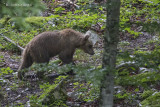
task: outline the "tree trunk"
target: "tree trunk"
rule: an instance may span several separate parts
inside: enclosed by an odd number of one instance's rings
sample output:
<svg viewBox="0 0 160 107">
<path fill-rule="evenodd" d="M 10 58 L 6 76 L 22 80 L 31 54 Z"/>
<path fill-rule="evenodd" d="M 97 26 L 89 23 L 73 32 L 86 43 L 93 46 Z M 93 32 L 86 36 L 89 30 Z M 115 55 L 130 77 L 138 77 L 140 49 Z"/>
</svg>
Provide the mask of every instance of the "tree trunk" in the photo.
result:
<svg viewBox="0 0 160 107">
<path fill-rule="evenodd" d="M 105 74 L 103 78 L 102 83 L 100 97 L 100 102 L 99 106 L 102 107 L 113 107 L 113 103 L 114 85 L 114 75 L 116 63 L 117 47 L 117 45 L 119 41 L 119 24 L 120 6 L 120 0 L 107 0 L 107 5 L 106 3 L 107 11 L 107 22 L 106 33 L 104 37 L 104 45 L 103 62 L 103 66 L 102 64 Z"/>
</svg>

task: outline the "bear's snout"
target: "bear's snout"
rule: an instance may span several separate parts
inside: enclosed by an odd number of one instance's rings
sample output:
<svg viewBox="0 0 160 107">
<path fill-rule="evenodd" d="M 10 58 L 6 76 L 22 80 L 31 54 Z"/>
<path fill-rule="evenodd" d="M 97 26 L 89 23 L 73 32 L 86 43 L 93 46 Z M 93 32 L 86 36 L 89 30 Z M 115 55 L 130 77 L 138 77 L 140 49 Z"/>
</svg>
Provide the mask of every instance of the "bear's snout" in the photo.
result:
<svg viewBox="0 0 160 107">
<path fill-rule="evenodd" d="M 88 54 L 93 55 L 96 53 L 93 51 L 90 52 L 88 52 Z"/>
</svg>

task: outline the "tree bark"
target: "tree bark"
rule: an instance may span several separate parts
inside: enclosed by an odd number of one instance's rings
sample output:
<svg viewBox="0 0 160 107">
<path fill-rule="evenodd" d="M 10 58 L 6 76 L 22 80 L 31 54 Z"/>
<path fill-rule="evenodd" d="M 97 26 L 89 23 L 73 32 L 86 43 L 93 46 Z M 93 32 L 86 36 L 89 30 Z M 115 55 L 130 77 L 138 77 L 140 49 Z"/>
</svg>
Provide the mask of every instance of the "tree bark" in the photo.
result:
<svg viewBox="0 0 160 107">
<path fill-rule="evenodd" d="M 99 106 L 102 107 L 113 107 L 113 103 L 114 85 L 114 75 L 116 64 L 117 46 L 117 45 L 119 41 L 119 24 L 120 6 L 120 0 L 107 0 L 107 5 L 106 3 L 107 11 L 107 20 L 106 33 L 104 37 L 104 44 L 103 61 L 103 66 L 102 64 L 104 71 L 105 74 L 102 80 L 102 83 L 100 97 L 100 101 Z"/>
</svg>

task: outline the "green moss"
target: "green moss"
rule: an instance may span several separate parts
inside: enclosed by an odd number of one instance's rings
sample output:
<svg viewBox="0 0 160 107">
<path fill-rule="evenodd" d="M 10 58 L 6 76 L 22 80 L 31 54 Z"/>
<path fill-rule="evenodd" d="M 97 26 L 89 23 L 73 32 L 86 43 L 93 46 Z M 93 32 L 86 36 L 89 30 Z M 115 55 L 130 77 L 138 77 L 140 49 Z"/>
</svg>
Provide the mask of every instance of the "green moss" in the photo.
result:
<svg viewBox="0 0 160 107">
<path fill-rule="evenodd" d="M 41 26 L 46 22 L 50 20 L 50 18 L 48 17 L 29 17 L 25 19 L 25 22 L 35 26 Z"/>
<path fill-rule="evenodd" d="M 14 29 L 18 29 L 20 31 L 24 31 L 25 29 L 25 31 L 29 30 L 29 31 L 35 27 L 35 28 L 39 27 L 43 27 L 45 23 L 46 23 L 52 18 L 46 17 L 39 16 L 41 17 L 32 16 L 34 17 L 24 17 L 24 18 L 22 17 L 18 17 L 14 18 L 4 17 L 0 19 L 0 27 L 4 27 L 5 25 L 9 25 L 10 27 Z"/>
<path fill-rule="evenodd" d="M 156 93 L 155 93 L 150 96 L 141 102 L 142 107 L 159 107 L 160 105 L 160 92 Z"/>
<path fill-rule="evenodd" d="M 1 18 L 3 19 L 0 19 L 0 24 L 4 24 L 5 22 L 5 18 Z"/>
<path fill-rule="evenodd" d="M 0 19 L 0 25 L 3 26 L 7 24 L 11 21 L 9 17 L 6 16 Z"/>
</svg>

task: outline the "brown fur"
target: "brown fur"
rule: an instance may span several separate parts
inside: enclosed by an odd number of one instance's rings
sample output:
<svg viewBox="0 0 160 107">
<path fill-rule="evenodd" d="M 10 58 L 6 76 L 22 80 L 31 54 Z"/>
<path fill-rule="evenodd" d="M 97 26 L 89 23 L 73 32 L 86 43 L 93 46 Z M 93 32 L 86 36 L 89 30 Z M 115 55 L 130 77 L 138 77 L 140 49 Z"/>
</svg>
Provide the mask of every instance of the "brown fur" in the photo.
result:
<svg viewBox="0 0 160 107">
<path fill-rule="evenodd" d="M 30 67 L 33 63 L 33 62 L 40 63 L 48 63 L 51 57 L 53 57 L 57 55 L 59 55 L 59 58 L 64 64 L 73 63 L 73 55 L 75 51 L 76 48 L 80 48 L 81 49 L 85 52 L 91 55 L 95 54 L 94 53 L 92 45 L 92 43 L 88 40 L 89 36 L 90 35 L 85 35 L 81 33 L 71 29 L 65 29 L 61 31 L 48 32 L 44 32 L 36 36 L 28 43 L 23 52 L 22 57 L 22 62 L 18 70 L 18 78 L 22 79 L 22 76 L 25 75 L 21 73 L 20 70 Z"/>
</svg>

